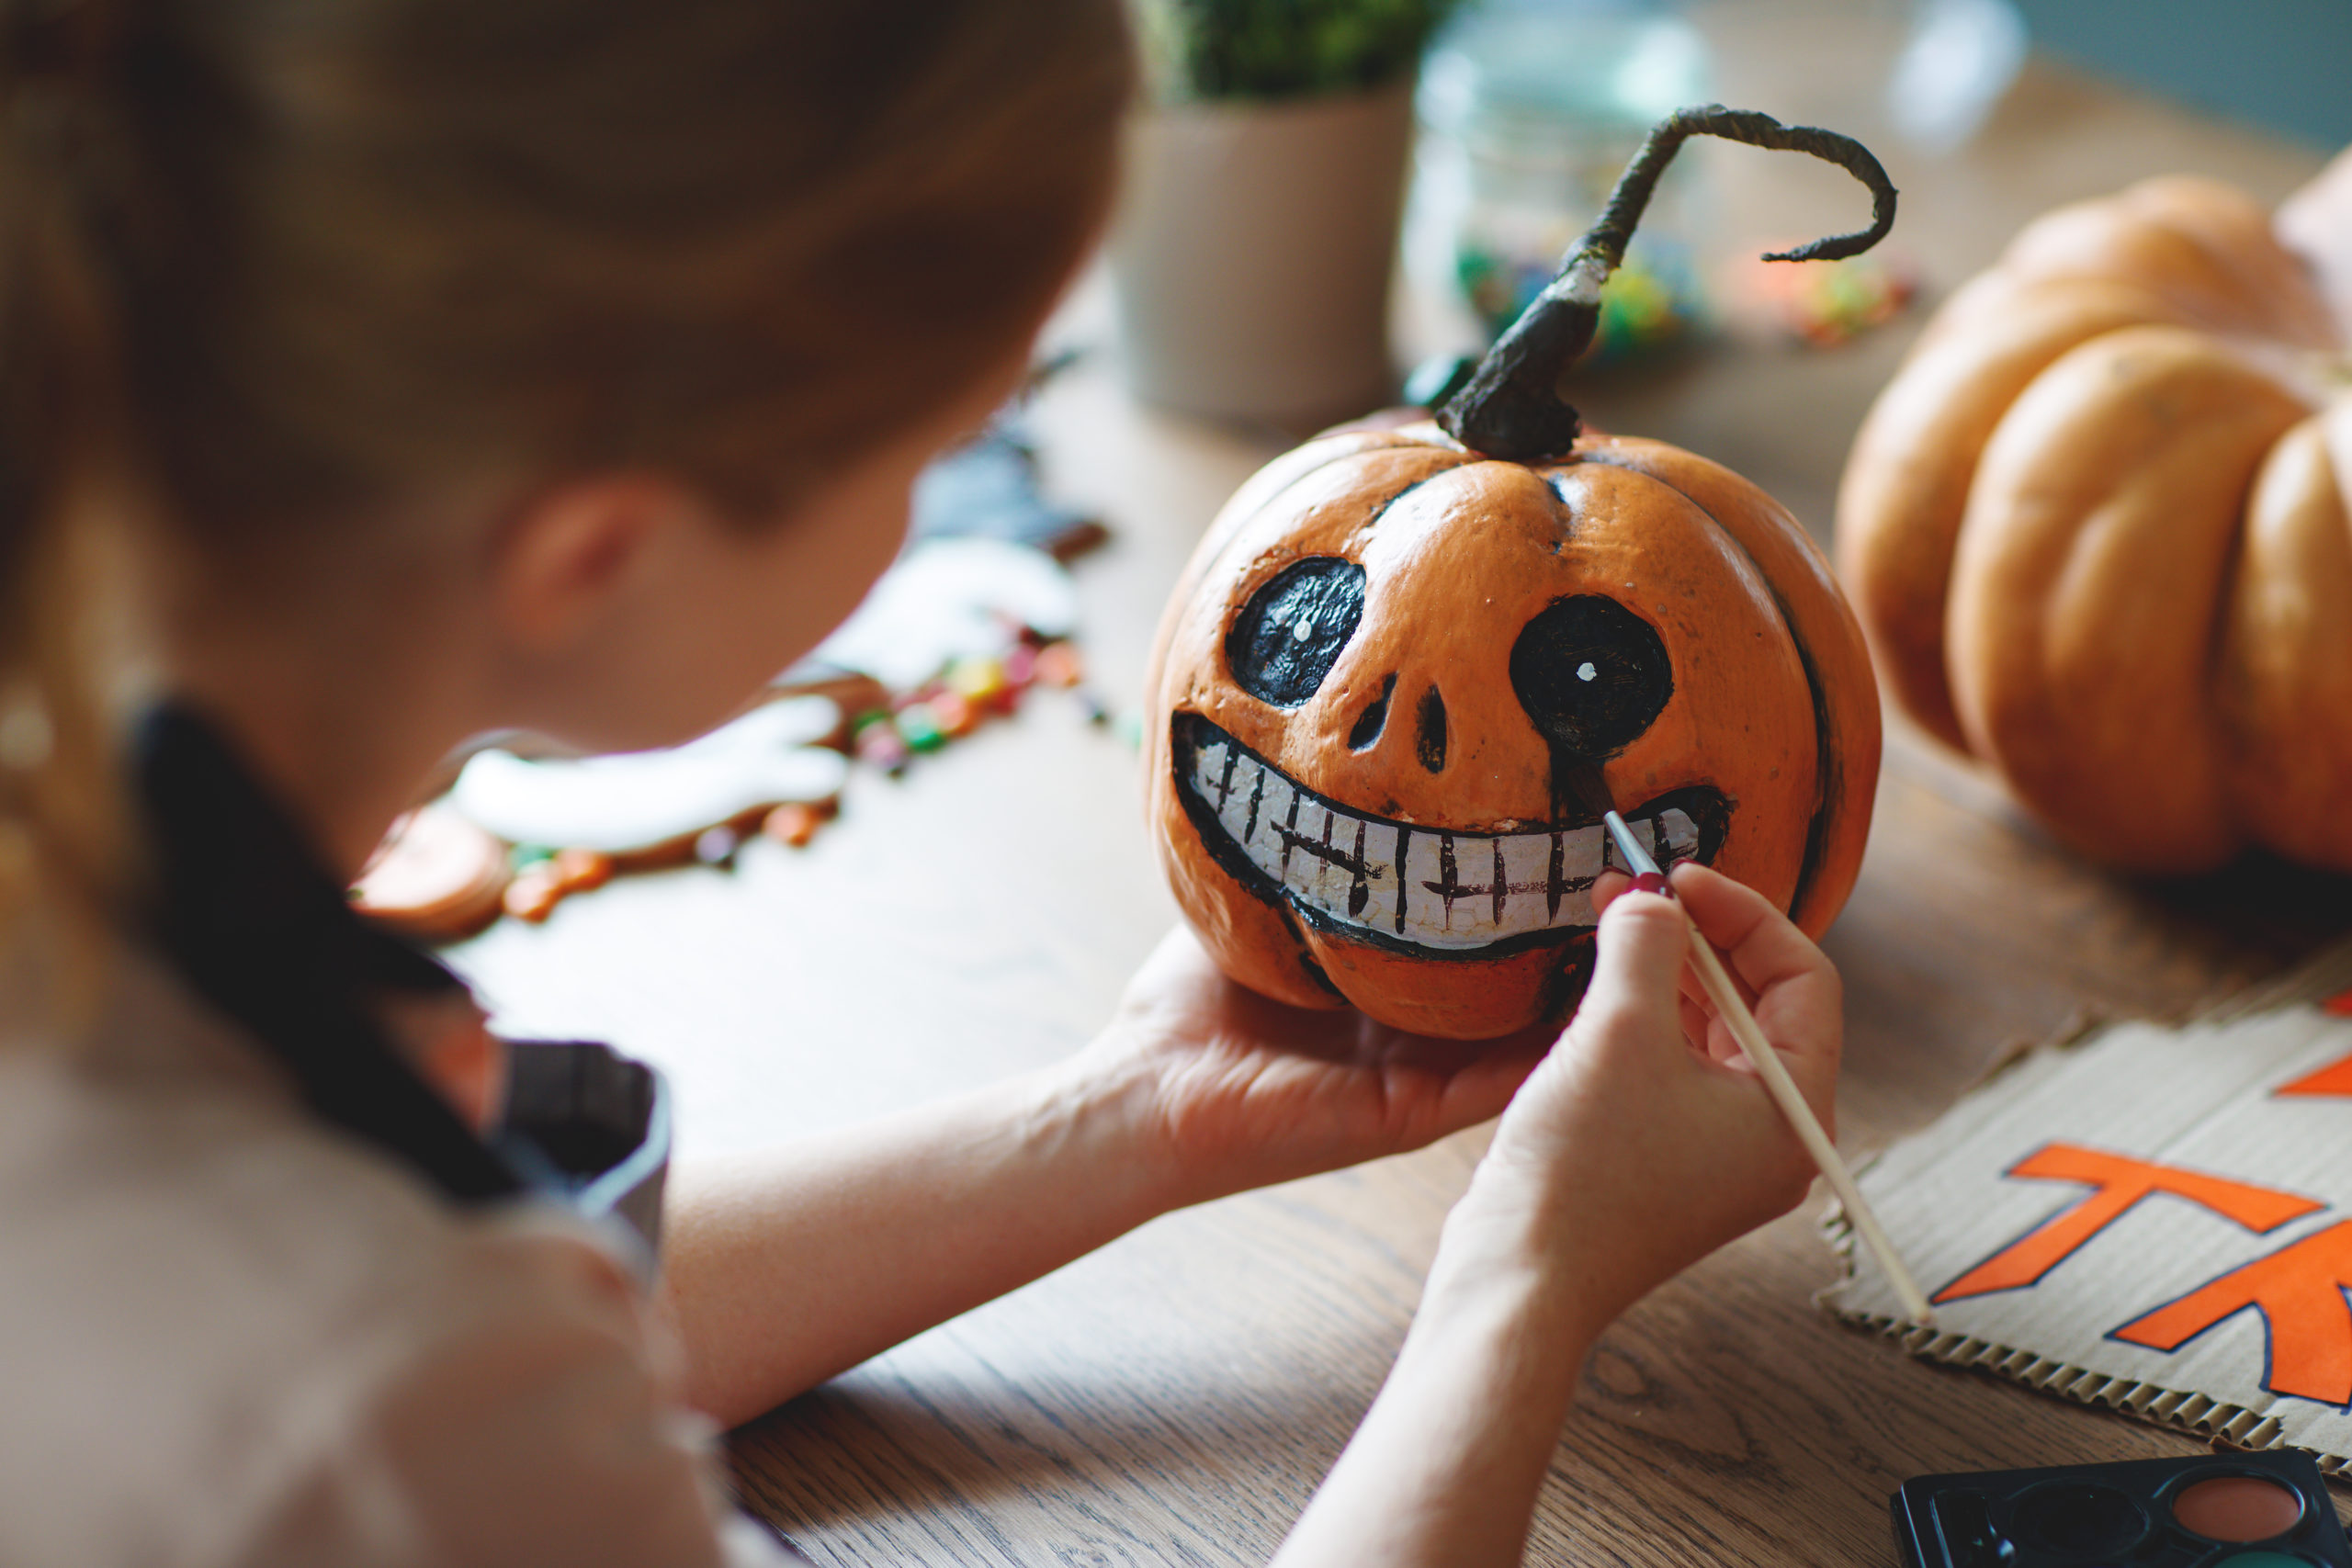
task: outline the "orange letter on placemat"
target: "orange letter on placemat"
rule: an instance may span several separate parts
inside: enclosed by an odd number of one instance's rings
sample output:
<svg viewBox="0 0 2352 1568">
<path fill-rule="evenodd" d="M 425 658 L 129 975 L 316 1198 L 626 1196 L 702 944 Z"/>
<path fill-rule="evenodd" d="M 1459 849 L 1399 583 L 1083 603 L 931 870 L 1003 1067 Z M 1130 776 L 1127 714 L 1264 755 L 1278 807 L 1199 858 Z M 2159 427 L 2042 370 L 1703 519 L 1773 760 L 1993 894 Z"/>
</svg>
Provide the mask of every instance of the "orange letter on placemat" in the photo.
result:
<svg viewBox="0 0 2352 1568">
<path fill-rule="evenodd" d="M 1937 1304 L 2035 1284 L 2054 1267 L 2146 1197 L 2161 1193 L 2188 1200 L 2262 1234 L 2325 1204 L 2291 1193 L 2066 1144 L 2051 1144 L 2007 1170 L 2007 1176 L 2088 1184 L 2096 1190 L 1949 1284 L 1932 1298 Z"/>
<path fill-rule="evenodd" d="M 2233 1271 L 2113 1332 L 2112 1338 L 2167 1352 L 2249 1306 L 2262 1313 L 2267 1329 L 2269 1369 L 2264 1386 L 2271 1391 L 2338 1406 L 2352 1405 L 2352 1221 L 2343 1221 Z"/>
<path fill-rule="evenodd" d="M 2274 1092 L 2274 1097 L 2301 1097 L 2352 1096 L 2352 1054 L 2340 1060 L 2281 1087 Z"/>
</svg>

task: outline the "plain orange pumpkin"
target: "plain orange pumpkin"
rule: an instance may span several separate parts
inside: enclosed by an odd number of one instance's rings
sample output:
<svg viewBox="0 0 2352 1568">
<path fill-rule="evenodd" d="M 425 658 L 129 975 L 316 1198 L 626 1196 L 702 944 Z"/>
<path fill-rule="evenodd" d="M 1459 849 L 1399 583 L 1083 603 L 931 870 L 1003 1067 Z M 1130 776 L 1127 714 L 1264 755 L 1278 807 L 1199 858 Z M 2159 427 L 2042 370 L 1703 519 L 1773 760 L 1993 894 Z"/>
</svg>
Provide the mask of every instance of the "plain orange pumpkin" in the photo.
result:
<svg viewBox="0 0 2352 1568">
<path fill-rule="evenodd" d="M 2276 236 L 2268 211 L 2233 187 L 2176 176 L 2052 212 L 2021 231 L 1997 264 L 1948 300 L 1866 418 L 1848 463 L 1837 513 L 1839 565 L 1894 698 L 1928 730 L 1995 766 L 2027 807 L 2086 854 L 2135 870 L 2189 873 L 2221 864 L 2253 840 L 2299 862 L 2352 870 L 2352 408 L 2345 400 L 2345 336 L 2306 263 Z"/>
</svg>

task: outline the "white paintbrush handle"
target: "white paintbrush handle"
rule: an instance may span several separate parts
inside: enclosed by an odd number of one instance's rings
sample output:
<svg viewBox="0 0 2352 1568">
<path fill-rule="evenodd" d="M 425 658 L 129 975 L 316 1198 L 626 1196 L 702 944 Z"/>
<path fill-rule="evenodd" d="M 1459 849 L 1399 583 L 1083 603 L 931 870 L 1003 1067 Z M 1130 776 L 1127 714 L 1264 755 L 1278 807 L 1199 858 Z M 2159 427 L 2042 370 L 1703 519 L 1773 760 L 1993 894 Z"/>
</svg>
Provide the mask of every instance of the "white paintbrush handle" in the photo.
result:
<svg viewBox="0 0 2352 1568">
<path fill-rule="evenodd" d="M 1718 953 L 1685 909 L 1693 962 L 1704 990 L 1752 1063 L 1772 1099 L 1797 1134 L 1892 1285 L 1909 1320 L 1925 1325 L 1933 1323 L 1930 1306 L 1780 1057 L 1765 1037 Z"/>
</svg>

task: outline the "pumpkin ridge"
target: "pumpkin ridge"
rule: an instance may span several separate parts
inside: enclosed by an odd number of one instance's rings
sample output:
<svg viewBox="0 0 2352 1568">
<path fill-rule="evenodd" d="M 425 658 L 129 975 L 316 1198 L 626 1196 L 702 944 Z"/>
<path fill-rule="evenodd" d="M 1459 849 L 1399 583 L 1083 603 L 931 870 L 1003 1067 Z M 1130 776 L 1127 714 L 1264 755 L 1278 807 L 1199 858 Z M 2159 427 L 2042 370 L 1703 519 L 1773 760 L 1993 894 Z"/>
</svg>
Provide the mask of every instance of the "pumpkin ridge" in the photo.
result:
<svg viewBox="0 0 2352 1568">
<path fill-rule="evenodd" d="M 1682 497 L 1713 525 L 1750 565 L 1765 587 L 1804 673 L 1814 713 L 1816 756 L 1815 807 L 1808 820 L 1806 843 L 1787 909 L 1792 918 L 1804 904 L 1826 856 L 1829 819 L 1842 791 L 1843 766 L 1832 739 L 1834 725 L 1825 684 L 1808 639 L 1798 630 L 1793 614 L 1781 588 L 1740 536 L 1694 496 L 1657 476 L 1593 453 L 1582 457 L 1648 478 Z"/>
<path fill-rule="evenodd" d="M 1430 452 L 1453 459 L 1412 483 L 1416 484 L 1471 462 L 1468 455 L 1408 436 L 1392 436 L 1386 432 L 1342 432 L 1341 437 L 1356 434 L 1382 437 L 1362 445 L 1342 445 L 1340 438 L 1326 436 L 1277 458 L 1238 487 L 1212 521 L 1185 566 L 1161 615 L 1143 687 L 1148 700 L 1160 703 L 1165 677 L 1164 660 L 1174 632 L 1198 584 L 1213 571 L 1254 519 L 1267 512 L 1286 494 L 1338 463 L 1385 453 Z M 1327 440 L 1333 448 L 1294 472 L 1284 471 L 1280 484 L 1262 488 L 1259 483 L 1272 468 Z M 1148 756 L 1157 739 L 1146 737 Z"/>
<path fill-rule="evenodd" d="M 1845 577 L 1871 629 L 1871 640 L 1899 702 L 1924 728 L 1958 751 L 1969 750 L 1953 703 L 1943 651 L 1942 621 L 1950 592 L 1953 548 L 1985 445 L 2007 409 L 2063 355 L 2111 331 L 2144 324 L 2186 323 L 2179 305 L 2151 289 L 2075 275 L 2008 280 L 1996 272 L 1980 277 L 1953 297 L 1953 319 L 1992 316 L 1984 333 L 1925 334 L 1858 429 L 1838 491 L 1837 540 Z"/>
<path fill-rule="evenodd" d="M 2299 262 L 2281 245 L 2252 199 L 2218 182 L 2176 175 L 2142 181 L 2120 193 L 2061 206 L 2027 224 L 2011 241 L 1988 274 L 2021 284 L 2090 277 L 2126 282 L 2151 289 L 2188 323 L 2211 330 L 2238 326 L 2322 347 L 2335 341 L 2338 331 Z"/>
<path fill-rule="evenodd" d="M 1429 453 L 1452 459 L 1410 480 L 1375 504 L 1369 525 L 1403 495 L 1429 480 L 1476 460 L 1473 457 L 1410 439 L 1384 442 L 1375 446 L 1334 453 L 1329 459 L 1288 476 L 1283 485 L 1261 497 L 1258 504 L 1234 516 L 1224 531 L 1227 536 L 1216 540 L 1214 550 L 1189 567 L 1187 575 L 1204 575 L 1213 570 L 1250 521 L 1274 508 L 1290 492 L 1339 463 L 1379 454 Z M 1204 550 L 1226 522 L 1224 508 L 1201 543 Z"/>
<path fill-rule="evenodd" d="M 2267 455 L 2247 504 L 2234 581 L 2229 585 L 2218 687 L 2233 741 L 2225 761 L 2231 797 L 2257 839 L 2281 853 L 2339 870 L 2352 870 L 2352 827 L 2342 809 L 2343 780 L 2352 777 L 2352 625 L 2340 607 L 2352 600 L 2352 400 L 2297 424 Z"/>
<path fill-rule="evenodd" d="M 1350 458 L 1368 456 L 1374 452 L 1428 453 L 1444 460 L 1372 502 L 1364 519 L 1355 525 L 1357 535 L 1377 524 L 1395 504 L 1415 491 L 1442 477 L 1477 465 L 1476 457 L 1411 442 L 1398 442 L 1387 446 L 1345 455 Z M 1204 574 L 1216 569 L 1250 521 L 1272 509 L 1297 486 L 1310 480 L 1330 465 L 1318 465 L 1267 498 L 1265 504 L 1238 523 L 1233 537 L 1224 540 L 1216 551 L 1201 563 Z"/>
<path fill-rule="evenodd" d="M 1376 527 L 1393 507 L 1414 491 L 1445 476 L 1475 465 L 1475 459 L 1464 457 L 1463 460 L 1440 468 L 1409 481 L 1377 502 L 1359 528 L 1359 533 Z"/>
<path fill-rule="evenodd" d="M 1291 935 L 1295 945 L 1295 958 L 1309 979 L 1342 1006 L 1352 1006 L 1351 999 L 1331 978 L 1312 951 L 1295 911 L 1280 900 L 1268 901 Z"/>
<path fill-rule="evenodd" d="M 1948 637 L 1957 704 L 1973 748 L 1999 766 L 2016 793 L 2071 842 L 2108 861 L 2158 870 L 2218 866 L 2243 842 L 2226 805 L 2220 760 L 2225 733 L 2215 671 L 2222 633 L 2222 581 L 2237 553 L 2244 508 L 2265 454 L 2302 415 L 2289 391 L 2191 328 L 2147 326 L 2101 335 L 2062 357 L 2005 415 L 1990 444 L 1956 549 Z"/>
<path fill-rule="evenodd" d="M 2140 197 L 2131 208 L 2141 220 L 2180 235 L 2211 261 L 2222 277 L 2241 284 L 2265 308 L 2261 322 L 2311 348 L 2340 347 L 2341 330 L 2320 294 L 2306 282 L 2301 264 L 2276 234 L 2268 213 L 2243 192 L 2219 180 L 2178 175 L 2145 179 L 2124 194 Z M 2243 225 L 2243 233 L 2225 236 L 2211 221 L 2200 225 L 2182 209 L 2183 198 L 2206 206 L 2209 215 L 2224 215 L 2226 221 Z M 2217 324 L 2215 331 L 2226 333 L 2232 329 Z"/>
<path fill-rule="evenodd" d="M 1766 589 L 1804 673 L 1813 711 L 1816 758 L 1815 806 L 1808 819 L 1806 841 L 1787 910 L 1792 919 L 1800 919 L 1832 852 L 1828 837 L 1844 799 L 1846 782 L 1840 735 L 1819 662 L 1810 638 L 1804 634 L 1783 589 L 1737 531 L 1726 525 L 1716 513 L 1684 489 L 1600 447 L 1579 450 L 1577 458 L 1642 475 L 1681 497 L 1712 524 L 1749 563 Z M 1799 530 L 1801 538 L 1826 570 L 1828 567 L 1810 536 Z"/>
</svg>

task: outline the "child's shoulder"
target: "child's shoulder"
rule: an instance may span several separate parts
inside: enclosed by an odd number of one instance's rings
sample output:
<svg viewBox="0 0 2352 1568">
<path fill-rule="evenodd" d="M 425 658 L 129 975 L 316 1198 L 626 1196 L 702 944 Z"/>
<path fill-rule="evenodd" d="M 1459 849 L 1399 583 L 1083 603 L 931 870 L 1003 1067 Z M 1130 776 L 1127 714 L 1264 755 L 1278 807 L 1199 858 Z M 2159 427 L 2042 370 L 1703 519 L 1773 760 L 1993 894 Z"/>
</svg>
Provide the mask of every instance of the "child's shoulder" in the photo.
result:
<svg viewBox="0 0 2352 1568">
<path fill-rule="evenodd" d="M 117 987 L 92 1040 L 69 1049 L 0 1045 L 0 1256 L 8 1258 L 0 1317 L 0 1562 L 242 1562 L 274 1532 L 325 1517 L 336 1561 L 367 1561 L 376 1554 L 338 1530 L 423 1528 L 410 1514 L 462 1481 L 430 1472 L 462 1454 L 526 1491 L 548 1414 L 548 1393 L 582 1388 L 570 1414 L 594 1426 L 656 1427 L 660 1402 L 646 1325 L 629 1275 L 584 1226 L 541 1208 L 470 1213 L 451 1209 L 377 1154 L 315 1122 L 272 1069 L 168 983 L 134 970 Z M 690 1442 L 636 1481 L 657 1496 L 692 1498 Z M 403 1506 L 367 1525 L 367 1485 L 403 1495 Z"/>
</svg>

